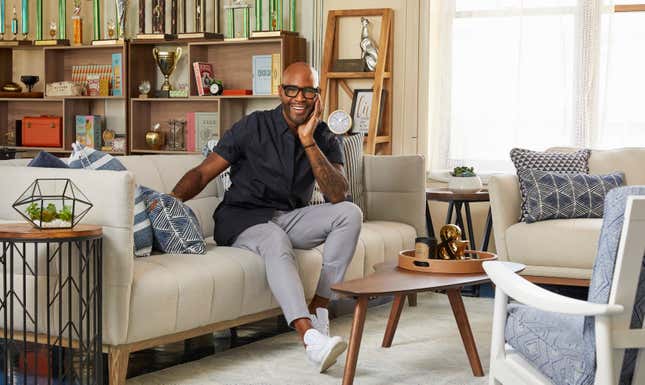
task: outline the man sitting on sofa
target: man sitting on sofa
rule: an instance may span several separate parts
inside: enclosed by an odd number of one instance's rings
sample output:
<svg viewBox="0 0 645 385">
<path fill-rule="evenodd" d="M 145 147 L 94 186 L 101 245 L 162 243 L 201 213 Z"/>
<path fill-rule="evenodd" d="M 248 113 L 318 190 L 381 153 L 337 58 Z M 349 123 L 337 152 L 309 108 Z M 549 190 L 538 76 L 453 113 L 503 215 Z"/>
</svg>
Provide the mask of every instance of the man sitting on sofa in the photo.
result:
<svg viewBox="0 0 645 385">
<path fill-rule="evenodd" d="M 268 283 L 283 312 L 288 323 L 296 329 L 305 345 L 307 356 L 319 366 L 320 373 L 325 371 L 346 348 L 346 343 L 339 337 L 329 337 L 327 311 L 318 311 L 319 317 L 311 315 L 318 308 L 326 308 L 332 295 L 331 285 L 341 281 L 354 254 L 362 222 L 362 214 L 358 206 L 346 201 L 348 183 L 344 175 L 342 153 L 339 141 L 320 119 L 322 110 L 319 96 L 317 72 L 305 62 L 292 63 L 284 72 L 280 89 L 281 105 L 273 110 L 254 112 L 233 125 L 225 134 L 205 161 L 184 175 L 174 188 L 172 194 L 183 201 L 190 199 L 199 193 L 210 181 L 230 166 L 232 184 L 214 214 L 215 226 L 214 237 L 218 245 L 230 245 L 252 251 L 264 258 Z M 322 269 L 316 293 L 308 308 L 306 302 L 295 258 L 294 248 L 309 249 L 325 242 Z M 312 194 L 315 180 L 329 203 L 307 207 Z"/>
</svg>

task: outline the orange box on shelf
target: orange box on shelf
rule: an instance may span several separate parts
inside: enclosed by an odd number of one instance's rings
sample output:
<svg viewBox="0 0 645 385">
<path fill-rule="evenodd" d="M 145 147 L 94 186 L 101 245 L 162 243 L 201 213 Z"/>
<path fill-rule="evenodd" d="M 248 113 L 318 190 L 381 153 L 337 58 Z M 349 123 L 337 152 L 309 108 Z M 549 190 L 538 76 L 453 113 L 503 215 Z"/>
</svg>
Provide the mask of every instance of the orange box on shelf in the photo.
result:
<svg viewBox="0 0 645 385">
<path fill-rule="evenodd" d="M 57 116 L 43 116 L 39 117 L 24 117 L 22 123 L 22 145 L 28 147 L 62 147 L 62 118 Z"/>
</svg>

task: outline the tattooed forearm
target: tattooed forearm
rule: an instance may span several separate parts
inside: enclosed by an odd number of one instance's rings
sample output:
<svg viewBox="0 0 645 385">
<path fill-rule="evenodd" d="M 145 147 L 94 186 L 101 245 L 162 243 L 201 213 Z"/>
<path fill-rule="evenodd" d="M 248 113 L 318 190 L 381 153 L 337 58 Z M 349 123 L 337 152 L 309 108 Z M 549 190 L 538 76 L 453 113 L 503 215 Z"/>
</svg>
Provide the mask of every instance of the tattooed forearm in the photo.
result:
<svg viewBox="0 0 645 385">
<path fill-rule="evenodd" d="M 175 186 L 172 191 L 172 195 L 173 195 L 182 201 L 186 201 L 189 200 L 198 194 L 203 189 L 202 182 L 202 176 L 200 172 L 195 169 L 192 169 L 185 174 Z"/>
<path fill-rule="evenodd" d="M 306 153 L 310 162 L 314 176 L 323 194 L 333 203 L 344 201 L 348 190 L 348 183 L 342 171 L 332 165 L 326 157 L 316 145 L 306 148 Z"/>
</svg>

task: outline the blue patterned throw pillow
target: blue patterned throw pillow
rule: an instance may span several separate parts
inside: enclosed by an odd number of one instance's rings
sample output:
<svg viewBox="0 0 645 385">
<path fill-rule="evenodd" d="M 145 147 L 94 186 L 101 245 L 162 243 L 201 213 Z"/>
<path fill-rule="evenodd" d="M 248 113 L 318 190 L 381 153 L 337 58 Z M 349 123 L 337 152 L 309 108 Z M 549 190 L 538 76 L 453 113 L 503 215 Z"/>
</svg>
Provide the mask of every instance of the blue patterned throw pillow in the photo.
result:
<svg viewBox="0 0 645 385">
<path fill-rule="evenodd" d="M 134 255 L 140 257 L 149 256 L 152 250 L 153 240 L 153 232 L 151 223 L 148 217 L 145 204 L 143 187 L 137 185 L 135 189 L 134 225 Z"/>
<path fill-rule="evenodd" d="M 73 152 L 69 159 L 69 167 L 77 169 L 111 170 L 118 171 L 127 170 L 120 161 L 109 154 L 82 145 L 77 142 L 72 144 Z M 153 233 L 151 224 L 146 212 L 145 204 L 143 198 L 143 191 L 140 186 L 136 186 L 135 190 L 134 219 L 134 253 L 136 257 L 149 256 L 151 252 L 153 241 Z"/>
<path fill-rule="evenodd" d="M 534 151 L 526 149 L 514 148 L 510 151 L 510 157 L 518 173 L 527 169 L 534 169 L 548 172 L 571 173 L 588 173 L 588 161 L 591 151 L 588 149 L 581 149 L 571 152 L 548 152 Z M 525 221 L 528 215 L 526 199 L 526 192 L 520 183 L 520 188 L 522 200 L 520 221 Z"/>
<path fill-rule="evenodd" d="M 57 168 L 70 168 L 67 164 L 60 159 L 54 155 L 45 151 L 40 151 L 35 158 L 34 158 L 28 163 L 27 167 Z"/>
<path fill-rule="evenodd" d="M 195 215 L 189 207 L 182 202 L 171 195 L 163 194 L 141 186 L 143 192 L 146 209 L 149 218 L 151 222 L 154 233 L 154 248 L 165 253 L 180 254 L 205 254 L 205 243 L 201 231 L 200 225 Z"/>
<path fill-rule="evenodd" d="M 101 151 L 96 150 L 90 147 L 85 147 L 77 142 L 72 144 L 73 151 L 69 159 L 69 167 L 77 169 L 111 170 L 120 171 L 126 170 L 122 163 L 111 155 Z"/>
<path fill-rule="evenodd" d="M 550 219 L 581 218 L 599 218 L 603 217 L 604 200 L 608 191 L 624 184 L 624 174 L 620 172 L 605 175 L 573 174 L 549 172 L 533 169 L 526 169 L 518 172 L 519 181 L 522 189 L 526 194 L 526 205 L 527 215 L 524 222 L 530 223 Z"/>
</svg>

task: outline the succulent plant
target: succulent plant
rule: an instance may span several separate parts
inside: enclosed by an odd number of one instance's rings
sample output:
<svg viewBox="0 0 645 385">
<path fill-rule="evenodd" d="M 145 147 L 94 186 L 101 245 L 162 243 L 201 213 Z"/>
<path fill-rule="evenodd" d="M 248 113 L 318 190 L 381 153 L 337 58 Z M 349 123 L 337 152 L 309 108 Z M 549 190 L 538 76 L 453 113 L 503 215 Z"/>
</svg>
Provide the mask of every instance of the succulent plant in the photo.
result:
<svg viewBox="0 0 645 385">
<path fill-rule="evenodd" d="M 73 214 L 70 206 L 65 205 L 59 213 L 54 203 L 49 203 L 45 209 L 41 212 L 40 208 L 38 204 L 34 202 L 29 205 L 25 210 L 31 220 L 35 221 L 50 222 L 55 219 L 59 219 L 66 222 L 71 222 L 72 220 Z"/>
<path fill-rule="evenodd" d="M 477 175 L 474 171 L 474 167 L 460 166 L 456 167 L 455 167 L 451 175 L 455 177 L 472 177 Z"/>
<path fill-rule="evenodd" d="M 58 218 L 66 222 L 71 222 L 72 220 L 73 214 L 70 206 L 65 205 L 62 210 L 62 211 L 58 213 Z"/>
</svg>

